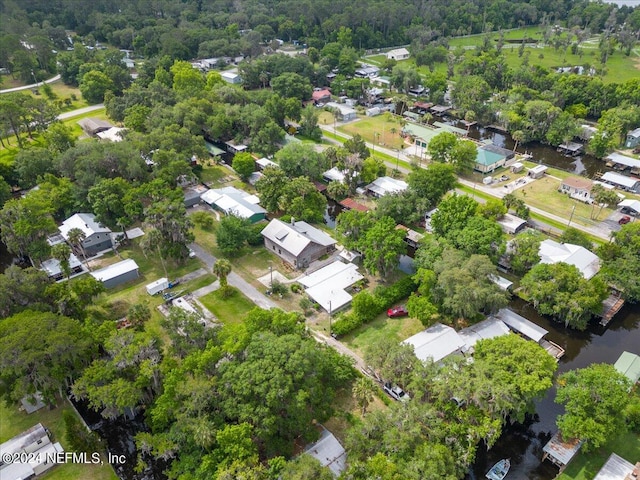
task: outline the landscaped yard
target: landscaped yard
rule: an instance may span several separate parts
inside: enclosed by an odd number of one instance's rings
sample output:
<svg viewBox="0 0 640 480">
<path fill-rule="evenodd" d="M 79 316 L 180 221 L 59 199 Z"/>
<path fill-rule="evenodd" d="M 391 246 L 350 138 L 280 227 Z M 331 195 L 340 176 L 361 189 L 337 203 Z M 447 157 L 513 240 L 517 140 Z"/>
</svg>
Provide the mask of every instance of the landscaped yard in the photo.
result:
<svg viewBox="0 0 640 480">
<path fill-rule="evenodd" d="M 7 406 L 4 402 L 0 402 L 0 443 L 4 442 L 39 423 L 41 423 L 52 432 L 53 441 L 59 441 L 65 450 L 68 451 L 68 446 L 62 414 L 64 410 L 74 410 L 64 399 L 57 408 L 50 410 L 46 407 L 28 415 L 18 410 L 17 406 Z M 89 465 L 68 463 L 54 467 L 39 478 L 49 480 L 74 480 L 81 479 L 104 480 L 118 480 L 117 476 L 107 461 L 103 452 L 102 457 L 105 461 L 103 465 Z"/>
<path fill-rule="evenodd" d="M 588 454 L 581 452 L 569 465 L 563 473 L 558 478 L 558 480 L 589 480 L 593 479 L 599 470 L 604 464 L 612 452 L 615 453 L 633 464 L 640 459 L 640 436 L 633 433 L 627 433 L 617 437 L 599 449 Z"/>
<path fill-rule="evenodd" d="M 254 303 L 238 290 L 234 289 L 232 295 L 227 298 L 223 298 L 219 289 L 200 298 L 199 301 L 225 325 L 236 325 L 242 323 L 246 314 L 255 307 Z"/>
<path fill-rule="evenodd" d="M 339 340 L 362 356 L 367 346 L 380 342 L 382 339 L 389 338 L 395 339 L 399 342 L 421 331 L 425 328 L 420 321 L 414 318 L 407 317 L 401 318 L 388 318 L 385 311 L 377 316 L 374 320 L 363 325 Z"/>
</svg>

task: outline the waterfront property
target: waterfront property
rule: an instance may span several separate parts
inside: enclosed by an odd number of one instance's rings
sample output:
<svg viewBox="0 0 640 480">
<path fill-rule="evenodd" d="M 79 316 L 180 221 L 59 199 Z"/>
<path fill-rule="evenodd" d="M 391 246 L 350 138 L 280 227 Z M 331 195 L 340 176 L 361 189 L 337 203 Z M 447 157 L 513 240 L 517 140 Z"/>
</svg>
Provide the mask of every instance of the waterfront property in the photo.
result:
<svg viewBox="0 0 640 480">
<path fill-rule="evenodd" d="M 640 145 L 640 128 L 636 128 L 636 129 L 631 131 L 627 133 L 625 144 L 625 148 L 634 148 Z"/>
<path fill-rule="evenodd" d="M 489 173 L 494 171 L 498 168 L 509 165 L 511 160 L 515 158 L 515 153 L 492 144 L 485 144 L 477 148 L 477 154 L 474 167 L 474 170 L 484 173 Z"/>
<path fill-rule="evenodd" d="M 101 225 L 96 219 L 95 215 L 88 213 L 77 213 L 67 219 L 60 225 L 59 230 L 64 239 L 69 241 L 69 232 L 74 229 L 80 229 L 86 237 L 82 240 L 82 248 L 87 256 L 92 256 L 99 252 L 113 247 L 112 233 L 110 229 Z"/>
<path fill-rule="evenodd" d="M 601 176 L 601 180 L 614 186 L 620 189 L 636 193 L 640 191 L 640 179 L 638 178 L 624 175 L 613 172 L 606 172 Z"/>
<path fill-rule="evenodd" d="M 591 204 L 593 200 L 591 193 L 594 183 L 588 179 L 580 177 L 568 177 L 563 179 L 559 190 L 561 193 L 568 194 L 570 197 L 583 202 Z"/>
<path fill-rule="evenodd" d="M 408 188 L 408 184 L 401 180 L 386 176 L 379 177 L 365 187 L 368 194 L 378 198 L 388 194 L 400 193 Z"/>
<path fill-rule="evenodd" d="M 543 448 L 544 455 L 543 453 L 542 461 L 548 459 L 552 463 L 559 467 L 561 473 L 576 455 L 580 449 L 583 443 L 581 440 L 575 439 L 563 439 L 560 432 L 557 432 Z"/>
<path fill-rule="evenodd" d="M 635 158 L 623 155 L 616 152 L 613 152 L 604 158 L 607 166 L 612 167 L 616 170 L 623 171 L 629 168 L 632 174 L 640 174 L 640 160 Z"/>
<path fill-rule="evenodd" d="M 488 318 L 480 322 L 460 330 L 458 333 L 460 337 L 464 340 L 468 348 L 469 353 L 473 352 L 475 345 L 479 340 L 496 338 L 510 333 L 510 330 L 503 321 L 494 317 L 488 317 Z"/>
<path fill-rule="evenodd" d="M 548 352 L 552 356 L 557 360 L 563 356 L 565 351 L 562 347 L 544 338 L 548 334 L 547 330 L 521 316 L 508 308 L 503 308 L 490 318 L 501 320 L 508 328 L 526 338 L 536 342 Z"/>
<path fill-rule="evenodd" d="M 414 346 L 414 353 L 419 360 L 424 361 L 430 360 L 437 363 L 446 357 L 453 354 L 462 354 L 468 350 L 468 348 L 464 338 L 459 335 L 453 328 L 440 323 L 437 323 L 432 326 L 410 337 L 401 343 Z"/>
<path fill-rule="evenodd" d="M 600 261 L 599 257 L 588 250 L 584 247 L 567 243 L 562 244 L 552 240 L 548 239 L 541 242 L 539 249 L 540 263 L 548 264 L 563 263 L 573 265 L 578 269 L 585 279 L 590 280 L 600 269 Z"/>
<path fill-rule="evenodd" d="M 274 252 L 283 260 L 298 269 L 308 267 L 310 263 L 319 258 L 334 251 L 337 241 L 325 233 L 303 221 L 285 223 L 277 219 L 273 219 L 261 232 L 267 249 Z"/>
<path fill-rule="evenodd" d="M 626 351 L 624 351 L 615 363 L 614 366 L 617 370 L 628 378 L 634 386 L 640 378 L 640 356 L 636 354 Z"/>
</svg>

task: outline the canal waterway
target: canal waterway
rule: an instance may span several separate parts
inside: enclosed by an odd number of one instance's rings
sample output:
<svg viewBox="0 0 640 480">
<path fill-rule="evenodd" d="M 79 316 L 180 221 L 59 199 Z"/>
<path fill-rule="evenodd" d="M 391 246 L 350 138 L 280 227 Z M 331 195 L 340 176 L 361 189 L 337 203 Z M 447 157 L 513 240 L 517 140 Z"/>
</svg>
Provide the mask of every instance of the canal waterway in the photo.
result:
<svg viewBox="0 0 640 480">
<path fill-rule="evenodd" d="M 532 306 L 519 299 L 511 301 L 510 308 L 549 331 L 547 338 L 563 347 L 567 351 L 559 362 L 558 374 L 574 369 L 586 367 L 593 363 L 604 363 L 613 364 L 624 350 L 640 355 L 640 305 L 627 304 L 616 316 L 606 329 L 595 322 L 586 332 L 579 332 L 566 328 L 561 324 L 538 314 Z M 525 423 L 508 426 L 495 446 L 488 453 L 481 448 L 469 479 L 484 479 L 484 475 L 494 463 L 503 458 L 511 458 L 511 469 L 508 478 L 535 480 L 552 480 L 558 474 L 558 469 L 548 462 L 541 463 L 543 446 L 557 430 L 555 423 L 556 417 L 564 412 L 563 407 L 554 402 L 556 391 L 554 387 L 547 392 L 544 398 L 537 402 L 535 414 L 529 417 Z"/>
</svg>

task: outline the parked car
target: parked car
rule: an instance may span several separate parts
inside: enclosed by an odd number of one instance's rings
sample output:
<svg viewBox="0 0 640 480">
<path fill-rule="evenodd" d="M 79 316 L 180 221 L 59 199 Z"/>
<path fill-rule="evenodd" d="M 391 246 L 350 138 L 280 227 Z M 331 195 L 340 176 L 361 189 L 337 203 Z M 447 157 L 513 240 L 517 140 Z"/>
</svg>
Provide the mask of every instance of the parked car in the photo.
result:
<svg viewBox="0 0 640 480">
<path fill-rule="evenodd" d="M 189 258 L 193 258 L 197 256 L 196 255 L 195 251 L 190 248 L 189 249 L 189 250 L 188 254 Z"/>
<path fill-rule="evenodd" d="M 401 305 L 399 306 L 395 306 L 389 309 L 388 308 L 387 314 L 389 318 L 396 318 L 400 317 L 407 316 L 409 313 L 406 307 Z"/>
<path fill-rule="evenodd" d="M 623 216 L 618 220 L 618 224 L 623 225 L 629 223 L 631 220 L 630 216 L 624 215 L 626 216 Z"/>
<path fill-rule="evenodd" d="M 410 400 L 410 396 L 399 387 L 387 382 L 383 386 L 384 391 L 388 394 L 394 399 L 398 401 L 406 402 L 406 401 Z"/>
<path fill-rule="evenodd" d="M 633 216 L 636 216 L 637 214 L 634 210 L 626 206 L 621 208 L 621 213 L 626 214 Z"/>
</svg>

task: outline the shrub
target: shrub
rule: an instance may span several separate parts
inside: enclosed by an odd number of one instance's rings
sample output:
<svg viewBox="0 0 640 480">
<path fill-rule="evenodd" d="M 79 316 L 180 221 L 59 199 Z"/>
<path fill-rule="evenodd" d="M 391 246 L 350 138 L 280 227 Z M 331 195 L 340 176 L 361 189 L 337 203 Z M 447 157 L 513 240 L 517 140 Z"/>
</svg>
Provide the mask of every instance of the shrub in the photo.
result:
<svg viewBox="0 0 640 480">
<path fill-rule="evenodd" d="M 299 302 L 299 305 L 302 309 L 305 315 L 309 315 L 313 310 L 313 303 L 309 298 L 305 296 L 305 297 L 301 298 Z"/>
<path fill-rule="evenodd" d="M 380 303 L 381 310 L 391 307 L 395 303 L 408 297 L 417 289 L 417 285 L 411 276 L 407 276 L 397 282 L 389 287 L 379 286 L 375 289 L 374 294 Z"/>
<path fill-rule="evenodd" d="M 257 246 L 263 244 L 263 238 L 261 232 L 264 228 L 266 224 L 260 223 L 256 224 L 252 224 L 247 236 L 247 243 L 252 246 Z"/>
<path fill-rule="evenodd" d="M 365 290 L 357 294 L 353 297 L 352 308 L 352 314 L 362 323 L 373 319 L 376 315 L 382 311 L 379 299 L 373 296 L 372 294 Z"/>
<path fill-rule="evenodd" d="M 208 213 L 204 211 L 196 211 L 191 216 L 193 223 L 197 225 L 206 230 L 212 230 L 215 223 L 214 218 Z"/>
<path fill-rule="evenodd" d="M 104 445 L 100 437 L 94 432 L 88 430 L 71 410 L 63 410 L 63 418 L 67 440 L 72 450 L 83 452 L 94 452 L 103 450 Z"/>
<path fill-rule="evenodd" d="M 278 280 L 276 279 L 272 282 L 271 286 L 271 290 L 273 294 L 277 294 L 278 295 L 283 296 L 287 294 L 289 290 L 287 286 Z"/>
<path fill-rule="evenodd" d="M 354 315 L 350 314 L 340 314 L 337 318 L 332 324 L 331 332 L 339 336 L 344 335 L 354 330 L 361 325 L 363 322 L 357 319 Z"/>
<path fill-rule="evenodd" d="M 293 284 L 292 284 L 290 288 L 293 293 L 298 293 L 302 292 L 303 288 L 300 284 L 295 283 Z"/>
</svg>

